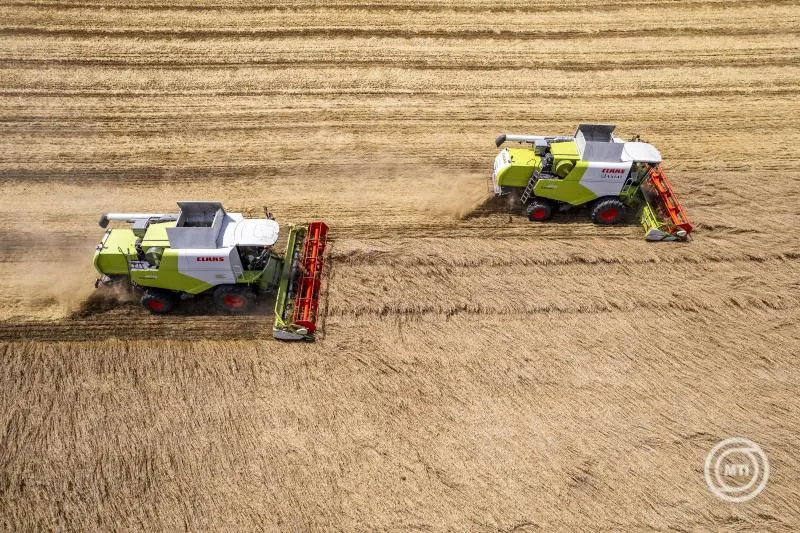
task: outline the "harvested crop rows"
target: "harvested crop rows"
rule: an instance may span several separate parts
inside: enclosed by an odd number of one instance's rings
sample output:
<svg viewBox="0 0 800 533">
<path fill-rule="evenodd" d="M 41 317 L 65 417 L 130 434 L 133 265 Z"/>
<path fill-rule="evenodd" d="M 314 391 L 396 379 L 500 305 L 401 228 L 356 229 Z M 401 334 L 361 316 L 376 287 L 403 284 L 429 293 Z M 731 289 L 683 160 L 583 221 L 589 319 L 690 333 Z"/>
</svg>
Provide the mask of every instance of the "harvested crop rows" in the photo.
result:
<svg viewBox="0 0 800 533">
<path fill-rule="evenodd" d="M 345 530 L 390 529 L 503 531 L 566 530 L 792 530 L 800 525 L 798 350 L 800 346 L 800 179 L 795 148 L 800 142 L 800 11 L 795 2 L 648 1 L 572 2 L 347 1 L 155 3 L 88 1 L 0 1 L 0 247 L 0 530 Z M 269 304 L 245 317 L 216 316 L 202 300 L 169 317 L 152 317 L 126 295 L 92 296 L 91 254 L 100 234 L 96 221 L 103 211 L 166 211 L 179 199 L 221 200 L 229 210 L 257 214 L 265 204 L 283 224 L 323 218 L 331 227 L 322 336 L 316 344 L 289 345 L 272 341 Z M 639 226 L 595 227 L 581 210 L 535 226 L 486 193 L 498 133 L 569 133 L 581 122 L 615 122 L 624 138 L 639 133 L 664 153 L 666 172 L 697 229 L 694 241 L 685 245 L 645 243 Z M 748 505 L 728 505 L 714 498 L 703 482 L 704 455 L 718 440 L 744 434 L 766 448 L 773 470 L 766 491 Z"/>
</svg>

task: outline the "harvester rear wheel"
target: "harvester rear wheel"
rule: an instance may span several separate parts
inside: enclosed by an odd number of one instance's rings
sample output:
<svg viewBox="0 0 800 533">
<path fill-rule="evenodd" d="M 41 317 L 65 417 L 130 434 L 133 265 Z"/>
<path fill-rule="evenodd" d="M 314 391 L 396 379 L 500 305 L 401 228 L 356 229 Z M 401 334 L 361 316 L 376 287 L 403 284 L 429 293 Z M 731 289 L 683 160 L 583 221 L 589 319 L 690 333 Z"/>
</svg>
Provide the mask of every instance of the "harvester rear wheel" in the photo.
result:
<svg viewBox="0 0 800 533">
<path fill-rule="evenodd" d="M 537 222 L 545 221 L 552 217 L 553 211 L 552 206 L 547 202 L 538 199 L 530 202 L 526 207 L 526 213 L 530 221 Z"/>
<path fill-rule="evenodd" d="M 154 314 L 165 314 L 172 310 L 175 304 L 175 298 L 171 292 L 154 289 L 148 289 L 140 300 L 142 305 L 149 311 Z"/>
<path fill-rule="evenodd" d="M 607 198 L 597 201 L 592 209 L 591 214 L 593 222 L 597 224 L 606 225 L 615 224 L 619 222 L 624 218 L 626 211 L 626 207 L 624 203 L 617 198 Z"/>
<path fill-rule="evenodd" d="M 220 285 L 214 291 L 213 299 L 216 305 L 220 310 L 231 313 L 242 313 L 251 309 L 254 304 L 255 298 L 255 294 L 248 286 L 236 285 Z"/>
</svg>

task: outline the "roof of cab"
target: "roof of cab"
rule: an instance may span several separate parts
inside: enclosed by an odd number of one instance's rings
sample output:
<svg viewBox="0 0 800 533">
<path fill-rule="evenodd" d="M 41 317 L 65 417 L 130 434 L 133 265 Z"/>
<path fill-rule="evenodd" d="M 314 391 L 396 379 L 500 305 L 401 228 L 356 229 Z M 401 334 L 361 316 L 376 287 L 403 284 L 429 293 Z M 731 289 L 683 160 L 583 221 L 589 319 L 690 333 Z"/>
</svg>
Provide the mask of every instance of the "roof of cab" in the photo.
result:
<svg viewBox="0 0 800 533">
<path fill-rule="evenodd" d="M 659 163 L 662 161 L 662 157 L 659 151 L 653 146 L 647 143 L 641 142 L 625 142 L 621 156 L 621 160 L 626 162 L 628 161 L 650 163 Z"/>
</svg>

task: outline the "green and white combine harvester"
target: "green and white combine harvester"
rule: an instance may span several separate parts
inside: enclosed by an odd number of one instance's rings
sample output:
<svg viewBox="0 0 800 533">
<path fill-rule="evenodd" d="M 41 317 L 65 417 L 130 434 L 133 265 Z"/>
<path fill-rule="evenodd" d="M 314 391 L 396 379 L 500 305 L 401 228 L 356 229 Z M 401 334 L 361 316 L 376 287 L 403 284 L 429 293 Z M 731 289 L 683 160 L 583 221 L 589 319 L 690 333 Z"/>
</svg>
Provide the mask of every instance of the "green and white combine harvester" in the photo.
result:
<svg viewBox="0 0 800 533">
<path fill-rule="evenodd" d="M 274 336 L 282 340 L 314 340 L 325 246 L 328 227 L 322 222 L 292 226 L 288 233 L 285 251 L 281 256 L 272 249 L 279 237 L 279 225 L 268 212 L 265 219 L 245 219 L 240 213 L 228 213 L 219 202 L 178 202 L 179 214 L 125 213 L 105 213 L 98 223 L 105 229 L 111 221 L 129 223 L 129 227 L 107 229 L 95 252 L 94 266 L 102 276 L 97 285 L 111 285 L 122 280 L 144 290 L 140 303 L 154 314 L 168 313 L 179 301 L 210 291 L 217 307 L 229 313 L 243 313 L 252 308 L 258 297 L 268 293 L 276 293 Z"/>
<path fill-rule="evenodd" d="M 692 226 L 665 177 L 661 166 L 662 156 L 656 148 L 636 137 L 629 142 L 613 136 L 615 125 L 599 124 L 580 124 L 573 136 L 500 135 L 496 140 L 497 148 L 506 142 L 526 143 L 529 147 L 505 148 L 495 158 L 492 181 L 495 195 L 517 194 L 530 221 L 544 221 L 550 219 L 556 211 L 568 210 L 572 207 L 588 205 L 594 222 L 598 224 L 614 224 L 625 219 L 629 211 L 637 212 L 648 240 L 688 240 Z"/>
</svg>

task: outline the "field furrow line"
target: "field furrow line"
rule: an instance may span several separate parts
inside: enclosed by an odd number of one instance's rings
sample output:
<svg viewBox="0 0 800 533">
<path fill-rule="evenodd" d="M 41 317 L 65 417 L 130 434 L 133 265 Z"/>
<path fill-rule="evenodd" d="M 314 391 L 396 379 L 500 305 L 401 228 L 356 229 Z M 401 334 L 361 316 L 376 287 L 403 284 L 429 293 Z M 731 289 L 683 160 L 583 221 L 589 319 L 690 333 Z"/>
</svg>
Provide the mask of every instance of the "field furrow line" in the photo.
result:
<svg viewBox="0 0 800 533">
<path fill-rule="evenodd" d="M 100 36 L 106 38 L 112 37 L 136 39 L 162 39 L 169 38 L 207 40 L 246 37 L 268 39 L 287 37 L 324 38 L 374 38 L 429 37 L 459 39 L 494 38 L 521 39 L 547 39 L 562 41 L 583 38 L 696 36 L 705 37 L 785 35 L 794 28 L 766 28 L 762 26 L 744 27 L 657 27 L 646 29 L 566 30 L 562 31 L 519 28 L 511 29 L 452 29 L 446 28 L 426 30 L 422 29 L 398 29 L 374 27 L 360 28 L 305 27 L 264 29 L 172 29 L 168 30 L 152 29 L 119 29 L 104 27 L 65 28 L 16 26 L 7 25 L 0 27 L 0 37 L 32 36 L 39 37 L 61 37 L 80 38 Z"/>
<path fill-rule="evenodd" d="M 488 0 L 475 0 L 468 3 L 457 0 L 447 0 L 438 2 L 411 0 L 403 2 L 395 0 L 355 2 L 351 0 L 335 0 L 329 1 L 315 0 L 293 1 L 289 7 L 285 2 L 272 1 L 260 2 L 239 2 L 233 4 L 216 0 L 204 0 L 194 3 L 175 2 L 170 4 L 156 3 L 147 0 L 130 2 L 35 0 L 5 0 L 0 5 L 37 8 L 50 7 L 61 9 L 95 9 L 100 8 L 122 10 L 165 11 L 224 11 L 256 13 L 280 10 L 287 11 L 300 8 L 304 9 L 330 7 L 375 11 L 434 12 L 516 12 L 530 8 L 529 2 L 518 0 L 511 0 L 500 5 Z M 747 0 L 611 0 L 603 3 L 603 11 L 619 9 L 673 6 L 686 10 L 721 6 L 747 6 L 753 4 Z M 536 11 L 565 13 L 590 11 L 597 8 L 596 2 L 582 0 L 574 2 L 554 1 L 536 7 Z M 778 6 L 793 5 L 793 0 L 765 0 L 759 5 L 768 6 Z"/>
</svg>

